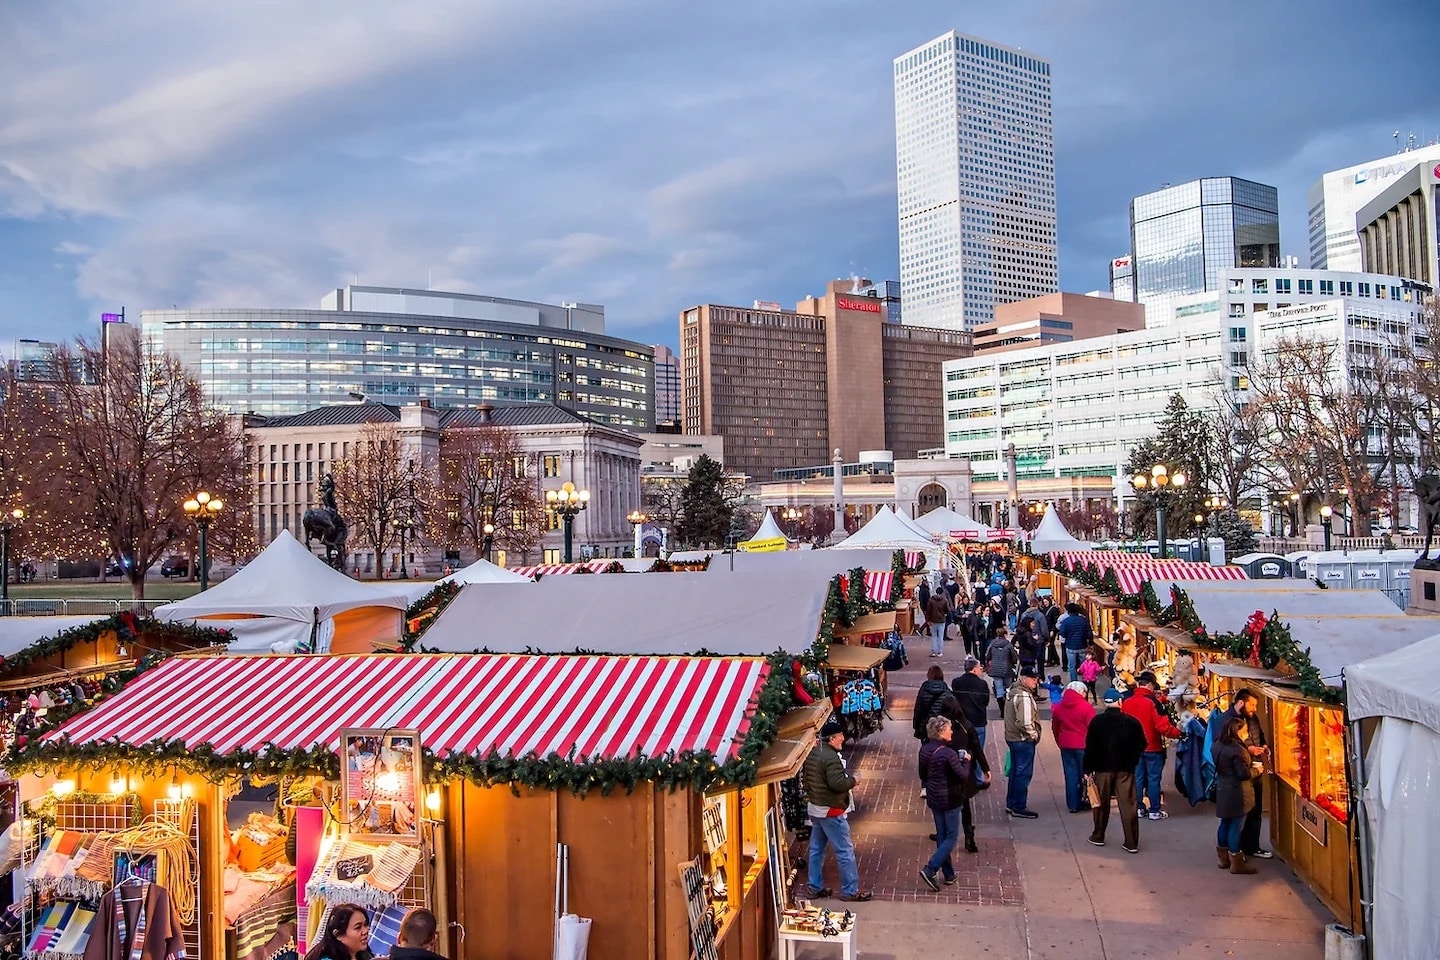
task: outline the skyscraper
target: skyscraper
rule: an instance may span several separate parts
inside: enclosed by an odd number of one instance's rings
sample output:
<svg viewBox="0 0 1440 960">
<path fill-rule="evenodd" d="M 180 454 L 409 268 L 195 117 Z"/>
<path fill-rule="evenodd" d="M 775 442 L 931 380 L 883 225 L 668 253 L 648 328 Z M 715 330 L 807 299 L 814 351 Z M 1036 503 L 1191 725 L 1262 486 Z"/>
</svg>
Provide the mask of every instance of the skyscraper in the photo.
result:
<svg viewBox="0 0 1440 960">
<path fill-rule="evenodd" d="M 1433 165 L 1440 161 L 1440 144 L 1432 144 L 1324 174 L 1308 190 L 1308 219 L 1310 264 L 1311 268 L 1347 271 L 1362 270 L 1362 257 L 1356 222 L 1357 213 L 1399 178 L 1422 164 Z"/>
<path fill-rule="evenodd" d="M 994 305 L 1059 291 L 1050 63 L 1029 53 L 951 31 L 894 60 L 901 290 L 904 299 L 903 324 L 964 330 L 993 319 Z"/>
<path fill-rule="evenodd" d="M 1216 290 L 1223 271 L 1237 267 L 1274 267 L 1279 265 L 1279 234 L 1278 193 L 1275 187 L 1233 177 L 1198 179 L 1134 198 L 1131 204 L 1131 240 L 1134 299 L 1146 305 L 1147 326 L 1161 326 L 1172 321 L 1174 299 L 1187 294 Z"/>
</svg>

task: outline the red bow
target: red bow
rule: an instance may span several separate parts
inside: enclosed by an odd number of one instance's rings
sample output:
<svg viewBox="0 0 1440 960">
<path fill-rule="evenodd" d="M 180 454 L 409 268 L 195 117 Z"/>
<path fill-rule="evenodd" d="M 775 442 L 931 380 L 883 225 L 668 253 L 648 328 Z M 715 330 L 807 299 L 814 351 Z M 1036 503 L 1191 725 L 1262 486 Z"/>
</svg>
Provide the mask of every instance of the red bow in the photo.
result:
<svg viewBox="0 0 1440 960">
<path fill-rule="evenodd" d="M 1252 638 L 1252 646 L 1249 660 L 1257 666 L 1260 662 L 1261 636 L 1267 624 L 1267 619 L 1262 611 L 1256 610 L 1248 619 L 1242 632 Z"/>
</svg>

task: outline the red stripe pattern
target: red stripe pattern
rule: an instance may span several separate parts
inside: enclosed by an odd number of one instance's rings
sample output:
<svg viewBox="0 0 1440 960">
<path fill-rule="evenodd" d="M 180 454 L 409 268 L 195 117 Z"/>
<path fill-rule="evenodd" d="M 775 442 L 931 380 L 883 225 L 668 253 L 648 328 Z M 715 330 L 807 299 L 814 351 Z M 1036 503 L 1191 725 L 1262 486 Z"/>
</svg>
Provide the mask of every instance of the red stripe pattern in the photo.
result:
<svg viewBox="0 0 1440 960">
<path fill-rule="evenodd" d="M 1180 562 L 1157 563 L 1149 565 L 1116 568 L 1116 574 L 1121 590 L 1128 594 L 1138 594 L 1145 582 L 1160 580 L 1193 581 L 1238 580 L 1248 579 L 1245 568 L 1237 566 L 1218 566 L 1200 563 Z"/>
<path fill-rule="evenodd" d="M 418 729 L 424 746 L 438 754 L 485 755 L 492 749 L 519 757 L 575 754 L 597 760 L 709 750 L 722 762 L 731 758 L 746 730 L 770 666 L 760 658 L 471 655 L 238 656 L 174 659 L 140 676 L 120 694 L 47 735 L 44 740 L 143 746 L 155 740 L 181 740 L 190 748 L 206 743 L 222 754 L 263 750 L 269 741 L 285 750 L 326 743 L 337 750 L 342 727 Z M 563 706 L 555 698 L 556 691 L 565 691 Z"/>
<path fill-rule="evenodd" d="M 905 553 L 905 562 L 908 569 L 915 570 L 921 568 L 926 561 L 926 555 L 924 551 L 907 551 Z"/>
<path fill-rule="evenodd" d="M 872 601 L 886 603 L 890 601 L 894 577 L 893 571 L 866 571 L 865 578 L 866 597 Z"/>
<path fill-rule="evenodd" d="M 541 575 L 549 576 L 574 574 L 582 569 L 587 569 L 593 573 L 602 572 L 608 569 L 615 561 L 611 559 L 600 559 L 591 561 L 562 564 L 536 565 L 512 568 L 512 572 L 531 578 Z"/>
</svg>

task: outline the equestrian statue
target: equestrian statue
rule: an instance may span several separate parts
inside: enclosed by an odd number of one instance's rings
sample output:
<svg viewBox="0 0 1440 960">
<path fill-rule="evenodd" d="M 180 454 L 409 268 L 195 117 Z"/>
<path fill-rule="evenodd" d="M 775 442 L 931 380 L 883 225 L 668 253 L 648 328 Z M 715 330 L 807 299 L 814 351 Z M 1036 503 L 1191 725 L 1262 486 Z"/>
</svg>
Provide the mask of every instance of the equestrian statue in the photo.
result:
<svg viewBox="0 0 1440 960">
<path fill-rule="evenodd" d="M 1423 547 L 1414 565 L 1415 569 L 1435 570 L 1440 569 L 1440 556 L 1433 558 L 1429 557 L 1430 547 L 1440 521 L 1440 475 L 1430 472 L 1415 478 L 1413 490 L 1419 502 L 1421 520 L 1425 536 Z"/>
<path fill-rule="evenodd" d="M 311 537 L 318 539 L 325 548 L 325 562 L 343 573 L 346 563 L 346 552 L 345 547 L 348 531 L 347 523 L 340 515 L 337 508 L 333 475 L 327 473 L 319 483 L 322 507 L 308 509 L 304 514 L 302 520 L 307 550 L 311 548 Z"/>
</svg>

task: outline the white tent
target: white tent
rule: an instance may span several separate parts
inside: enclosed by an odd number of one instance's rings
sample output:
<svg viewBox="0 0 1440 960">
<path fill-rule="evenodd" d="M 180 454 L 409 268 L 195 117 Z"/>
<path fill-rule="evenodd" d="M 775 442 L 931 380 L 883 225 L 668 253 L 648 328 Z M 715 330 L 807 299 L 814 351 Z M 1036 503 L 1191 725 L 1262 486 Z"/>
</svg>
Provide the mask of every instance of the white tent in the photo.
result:
<svg viewBox="0 0 1440 960">
<path fill-rule="evenodd" d="M 1348 667 L 1345 672 L 1347 711 L 1352 722 L 1375 718 L 1379 721 L 1361 760 L 1363 784 L 1359 790 L 1360 860 L 1369 879 L 1371 913 L 1365 924 L 1374 956 L 1404 960 L 1425 960 L 1440 956 L 1440 917 L 1433 908 L 1440 899 L 1440 877 L 1432 868 L 1440 854 L 1440 821 L 1434 814 L 1434 790 L 1440 779 L 1440 675 L 1434 668 L 1440 653 L 1440 635 Z M 1363 737 L 1352 738 L 1363 746 Z"/>
<path fill-rule="evenodd" d="M 916 522 L 903 507 L 897 507 L 895 512 L 897 517 L 908 527 L 923 539 L 933 542 L 934 538 L 932 534 Z"/>
<path fill-rule="evenodd" d="M 937 544 L 908 527 L 889 506 L 882 506 L 868 522 L 834 549 L 867 549 L 874 548 L 935 550 Z"/>
<path fill-rule="evenodd" d="M 739 545 L 739 549 L 758 552 L 781 550 L 788 548 L 789 540 L 779 527 L 771 512 L 767 508 L 763 521 L 754 535 Z"/>
<path fill-rule="evenodd" d="M 533 582 L 532 578 L 527 577 L 497 565 L 481 557 L 473 563 L 443 578 L 440 582 L 451 582 L 459 584 L 510 582 Z"/>
<path fill-rule="evenodd" d="M 994 534 L 993 529 L 947 507 L 941 507 L 917 517 L 914 522 L 921 528 L 931 534 L 936 534 L 951 540 L 990 540 Z"/>
<path fill-rule="evenodd" d="M 1033 553 L 1040 554 L 1058 551 L 1081 550 L 1093 549 L 1095 544 L 1075 538 L 1065 527 L 1056 510 L 1048 504 L 1038 526 L 1031 538 L 1031 549 Z"/>
<path fill-rule="evenodd" d="M 155 609 L 154 615 L 161 620 L 198 622 L 202 625 L 234 630 L 240 643 L 231 645 L 231 652 L 295 652 L 306 648 L 319 652 L 370 652 L 374 641 L 396 639 L 402 635 L 404 614 L 408 601 L 403 585 L 361 583 L 331 568 L 304 548 L 287 529 L 250 563 L 209 590 Z"/>
</svg>

